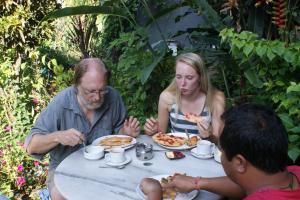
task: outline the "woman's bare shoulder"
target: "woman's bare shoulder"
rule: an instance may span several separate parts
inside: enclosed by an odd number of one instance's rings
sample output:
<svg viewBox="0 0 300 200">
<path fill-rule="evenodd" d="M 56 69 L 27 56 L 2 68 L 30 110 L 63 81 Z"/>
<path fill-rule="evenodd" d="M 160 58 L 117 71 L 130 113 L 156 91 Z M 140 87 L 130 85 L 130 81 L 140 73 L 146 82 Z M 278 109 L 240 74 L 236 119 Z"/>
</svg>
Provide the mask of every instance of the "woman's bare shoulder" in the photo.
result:
<svg viewBox="0 0 300 200">
<path fill-rule="evenodd" d="M 221 91 L 216 89 L 213 94 L 213 99 L 216 100 L 224 100 L 225 99 L 225 95 L 224 92 Z"/>
<path fill-rule="evenodd" d="M 168 91 L 164 91 L 160 94 L 160 98 L 159 98 L 161 102 L 162 102 L 169 105 L 174 103 L 175 101 L 175 96 L 171 93 Z"/>
</svg>

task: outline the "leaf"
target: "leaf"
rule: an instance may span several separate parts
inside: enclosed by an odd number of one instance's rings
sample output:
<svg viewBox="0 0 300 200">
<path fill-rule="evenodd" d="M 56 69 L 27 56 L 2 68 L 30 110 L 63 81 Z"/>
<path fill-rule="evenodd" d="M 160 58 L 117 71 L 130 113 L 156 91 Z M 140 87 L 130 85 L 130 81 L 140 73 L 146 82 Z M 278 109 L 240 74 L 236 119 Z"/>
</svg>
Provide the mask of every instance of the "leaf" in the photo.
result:
<svg viewBox="0 0 300 200">
<path fill-rule="evenodd" d="M 300 136 L 298 135 L 289 135 L 289 137 L 288 137 L 290 142 L 294 143 L 295 142 L 300 139 Z"/>
<path fill-rule="evenodd" d="M 242 40 L 239 40 L 235 38 L 235 39 L 232 40 L 232 44 L 236 46 L 237 47 L 239 48 L 237 49 L 241 49 L 245 44 L 246 43 Z"/>
<path fill-rule="evenodd" d="M 256 47 L 256 52 L 260 58 L 263 58 L 265 56 L 267 49 L 268 48 L 264 45 Z"/>
<path fill-rule="evenodd" d="M 278 114 L 278 115 L 282 121 L 284 125 L 287 129 L 289 129 L 293 127 L 294 127 L 293 121 L 292 120 L 288 114 L 286 113 L 280 113 L 282 114 Z"/>
<path fill-rule="evenodd" d="M 63 17 L 76 15 L 93 14 L 104 14 L 117 16 L 122 17 L 131 22 L 124 11 L 124 9 L 116 8 L 118 7 L 106 6 L 78 6 L 76 7 L 68 7 L 64 8 L 54 11 L 51 12 L 41 20 L 43 21 L 41 22 L 46 21 L 52 19 L 60 18 Z"/>
<path fill-rule="evenodd" d="M 247 69 L 244 73 L 246 77 L 253 86 L 257 88 L 262 88 L 263 86 L 263 82 L 259 79 L 258 74 L 254 69 Z"/>
<path fill-rule="evenodd" d="M 166 52 L 166 48 L 164 44 L 163 47 L 163 48 L 160 52 L 160 53 L 159 57 L 154 57 L 153 62 L 148 66 L 143 69 L 142 72 L 141 80 L 142 84 L 146 83 L 146 82 L 148 79 L 153 70 L 164 57 L 167 51 Z"/>
<path fill-rule="evenodd" d="M 294 133 L 300 133 L 300 126 L 297 126 L 289 130 L 290 131 Z M 299 135 L 299 137 L 300 137 L 300 136 Z"/>
<path fill-rule="evenodd" d="M 225 28 L 225 26 L 222 22 L 220 17 L 216 11 L 212 8 L 206 0 L 193 0 L 193 2 L 201 9 L 201 13 L 206 19 L 208 24 L 209 22 L 213 28 L 219 32 Z"/>
<path fill-rule="evenodd" d="M 291 147 L 293 148 L 289 149 L 288 154 L 291 159 L 295 162 L 298 157 L 299 157 L 300 153 L 300 152 L 299 148 L 295 147 Z"/>
<path fill-rule="evenodd" d="M 250 55 L 254 48 L 254 46 L 251 42 L 250 44 L 245 46 L 243 50 L 244 54 L 248 57 Z"/>
<path fill-rule="evenodd" d="M 297 84 L 292 85 L 287 88 L 287 93 L 294 92 L 300 92 L 300 82 L 299 84 L 295 85 Z"/>
<path fill-rule="evenodd" d="M 285 44 L 281 42 L 279 43 L 278 43 L 272 47 L 272 51 L 279 56 L 282 56 L 286 49 L 284 45 Z"/>
<path fill-rule="evenodd" d="M 267 56 L 271 62 L 275 57 L 277 55 L 274 54 L 270 48 L 268 48 L 267 51 Z"/>
<path fill-rule="evenodd" d="M 45 58 L 46 60 L 46 55 L 45 55 L 43 56 L 42 57 L 42 64 L 45 65 L 46 65 L 46 61 Z"/>
<path fill-rule="evenodd" d="M 155 18 L 153 19 L 157 19 L 161 17 L 169 14 L 173 11 L 179 9 L 177 8 L 181 8 L 181 5 L 176 3 L 174 4 L 173 4 L 167 7 L 164 7 L 161 9 L 156 13 L 154 13 L 156 14 L 152 16 Z M 154 21 L 153 20 L 152 18 L 148 18 L 150 19 L 145 23 L 145 26 L 147 26 Z"/>
<path fill-rule="evenodd" d="M 296 56 L 293 52 L 289 51 L 285 51 L 284 56 L 284 60 L 285 60 L 289 63 L 294 63 L 296 59 Z"/>
</svg>

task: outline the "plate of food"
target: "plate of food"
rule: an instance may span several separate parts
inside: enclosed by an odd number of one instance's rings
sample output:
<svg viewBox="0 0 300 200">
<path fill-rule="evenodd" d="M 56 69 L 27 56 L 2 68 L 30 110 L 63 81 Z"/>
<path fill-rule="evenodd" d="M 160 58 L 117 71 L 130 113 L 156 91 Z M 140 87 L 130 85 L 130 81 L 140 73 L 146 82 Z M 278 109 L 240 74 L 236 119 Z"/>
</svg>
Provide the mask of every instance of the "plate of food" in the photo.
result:
<svg viewBox="0 0 300 200">
<path fill-rule="evenodd" d="M 194 148 L 197 144 L 197 142 L 201 139 L 198 135 L 194 134 L 189 134 L 189 140 L 185 133 L 161 133 L 161 132 L 152 136 L 152 139 L 159 145 L 165 148 L 175 150 L 182 150 Z"/>
<path fill-rule="evenodd" d="M 198 192 L 197 190 L 194 190 L 188 193 L 182 193 L 176 192 L 173 188 L 169 188 L 167 189 L 163 189 L 163 200 L 191 200 L 195 198 L 197 196 Z M 173 176 L 167 175 L 156 175 L 158 176 L 149 177 L 157 180 L 161 183 L 168 183 L 171 181 L 172 181 Z M 137 194 L 139 195 L 141 199 L 146 200 L 147 198 L 143 192 L 141 186 L 142 185 L 138 185 L 136 189 Z"/>
<path fill-rule="evenodd" d="M 102 146 L 106 149 L 112 148 L 113 147 L 121 147 L 127 149 L 132 147 L 137 143 L 136 139 L 130 136 L 124 135 L 108 135 L 95 139 L 92 143 L 92 145 L 98 145 Z"/>
</svg>

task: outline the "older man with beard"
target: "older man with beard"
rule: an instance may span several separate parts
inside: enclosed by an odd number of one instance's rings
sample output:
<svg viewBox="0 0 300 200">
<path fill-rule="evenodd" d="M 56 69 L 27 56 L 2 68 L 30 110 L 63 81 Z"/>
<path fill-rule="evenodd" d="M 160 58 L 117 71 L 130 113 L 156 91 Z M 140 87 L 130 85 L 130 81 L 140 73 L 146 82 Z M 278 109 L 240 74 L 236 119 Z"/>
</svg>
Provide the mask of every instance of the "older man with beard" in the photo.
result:
<svg viewBox="0 0 300 200">
<path fill-rule="evenodd" d="M 26 139 L 25 145 L 27 153 L 40 159 L 46 154 L 50 152 L 50 165 L 47 183 L 52 199 L 64 199 L 56 188 L 53 181 L 54 171 L 61 161 L 69 155 L 82 147 L 82 142 L 89 144 L 94 140 L 102 136 L 114 134 L 124 134 L 136 137 L 140 131 L 140 126 L 138 120 L 132 117 L 127 118 L 126 110 L 121 97 L 117 91 L 111 87 L 107 85 L 107 70 L 104 64 L 100 59 L 94 58 L 88 58 L 81 61 L 75 68 L 74 85 L 67 88 L 54 97 L 47 107 L 42 111 Z"/>
</svg>

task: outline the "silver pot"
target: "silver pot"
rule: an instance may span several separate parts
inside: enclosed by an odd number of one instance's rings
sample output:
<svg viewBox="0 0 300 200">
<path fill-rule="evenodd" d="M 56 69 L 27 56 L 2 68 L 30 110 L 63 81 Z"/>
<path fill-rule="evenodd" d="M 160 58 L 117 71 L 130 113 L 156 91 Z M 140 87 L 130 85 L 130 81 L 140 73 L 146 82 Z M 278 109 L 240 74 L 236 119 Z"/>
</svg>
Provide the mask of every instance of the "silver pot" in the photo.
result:
<svg viewBox="0 0 300 200">
<path fill-rule="evenodd" d="M 136 156 L 139 160 L 143 160 L 143 161 L 152 159 L 154 155 L 153 154 L 153 146 L 151 144 L 145 143 L 137 143 L 136 148 Z"/>
</svg>

